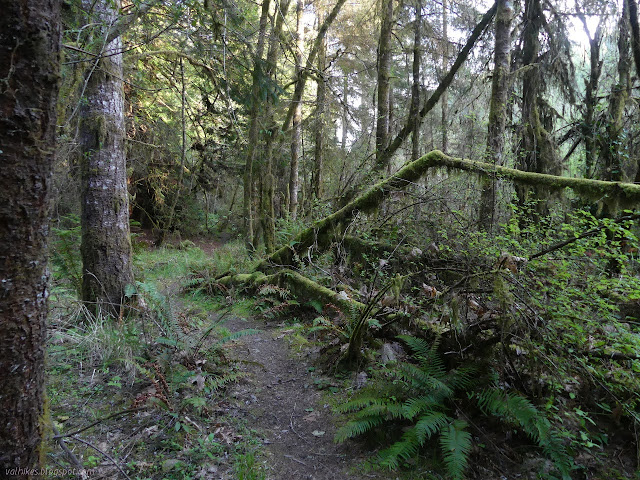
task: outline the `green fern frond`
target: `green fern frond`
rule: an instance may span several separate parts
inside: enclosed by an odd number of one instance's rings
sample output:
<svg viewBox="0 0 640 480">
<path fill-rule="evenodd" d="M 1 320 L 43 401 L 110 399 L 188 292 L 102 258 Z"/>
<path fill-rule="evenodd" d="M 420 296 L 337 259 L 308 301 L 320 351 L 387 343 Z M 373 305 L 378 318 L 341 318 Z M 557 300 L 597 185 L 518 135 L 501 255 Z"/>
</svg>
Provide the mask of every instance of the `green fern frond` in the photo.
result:
<svg viewBox="0 0 640 480">
<path fill-rule="evenodd" d="M 455 420 L 446 428 L 442 429 L 440 436 L 440 443 L 448 475 L 453 480 L 460 480 L 464 478 L 464 472 L 467 468 L 468 458 L 471 448 L 471 434 L 465 430 L 467 423 L 461 420 Z"/>
<path fill-rule="evenodd" d="M 291 292 L 288 289 L 280 287 L 276 285 L 269 284 L 265 284 L 260 287 L 257 293 L 262 296 L 274 295 L 278 297 L 282 300 L 286 300 L 291 296 Z"/>
<path fill-rule="evenodd" d="M 356 420 L 352 420 L 337 430 L 333 440 L 337 443 L 341 443 L 349 439 L 363 434 L 371 430 L 375 427 L 381 424 L 384 420 L 384 418 L 379 416 L 373 416 L 364 418 Z"/>
<path fill-rule="evenodd" d="M 548 421 L 529 400 L 519 395 L 502 391 L 494 387 L 494 388 L 484 390 L 476 395 L 480 408 L 484 411 L 517 425 L 542 448 L 543 452 L 552 460 L 564 479 L 570 479 L 571 460 L 559 436 L 553 432 L 551 425 Z"/>
<path fill-rule="evenodd" d="M 357 411 L 367 407 L 371 405 L 377 405 L 386 404 L 388 400 L 378 397 L 375 393 L 371 392 L 371 394 L 363 393 L 358 397 L 351 400 L 335 408 L 338 413 L 345 413 Z"/>
<path fill-rule="evenodd" d="M 416 424 L 415 429 L 416 438 L 419 445 L 423 445 L 425 441 L 435 434 L 443 429 L 447 424 L 451 422 L 451 418 L 442 412 L 433 411 L 422 415 Z"/>
<path fill-rule="evenodd" d="M 432 345 L 428 344 L 424 339 L 419 338 L 409 335 L 399 335 L 397 338 L 403 341 L 412 351 L 416 356 L 428 357 L 432 355 L 433 347 L 439 345 L 439 339 L 438 337 Z"/>
<path fill-rule="evenodd" d="M 212 391 L 216 391 L 228 384 L 238 381 L 238 380 L 247 376 L 246 372 L 230 372 L 218 377 L 209 377 L 207 383 Z"/>
<path fill-rule="evenodd" d="M 399 465 L 401 461 L 405 461 L 416 455 L 420 446 L 417 440 L 416 435 L 415 428 L 411 428 L 404 433 L 402 439 L 396 442 L 388 448 L 379 452 L 375 461 L 381 466 L 391 469 L 396 469 Z"/>
<path fill-rule="evenodd" d="M 440 392 L 445 398 L 453 395 L 453 389 L 442 380 L 447 377 L 437 377 L 426 372 L 416 365 L 406 363 L 398 366 L 397 370 L 391 374 L 407 382 L 420 391 L 427 391 Z"/>
<path fill-rule="evenodd" d="M 423 396 L 411 398 L 404 402 L 403 407 L 403 417 L 408 420 L 412 420 L 416 417 L 426 412 L 429 412 L 440 409 L 442 405 L 441 399 L 433 395 L 423 395 Z"/>
<path fill-rule="evenodd" d="M 467 390 L 476 385 L 479 380 L 478 372 L 478 368 L 472 365 L 470 366 L 463 366 L 449 372 L 447 384 L 454 390 Z"/>
</svg>

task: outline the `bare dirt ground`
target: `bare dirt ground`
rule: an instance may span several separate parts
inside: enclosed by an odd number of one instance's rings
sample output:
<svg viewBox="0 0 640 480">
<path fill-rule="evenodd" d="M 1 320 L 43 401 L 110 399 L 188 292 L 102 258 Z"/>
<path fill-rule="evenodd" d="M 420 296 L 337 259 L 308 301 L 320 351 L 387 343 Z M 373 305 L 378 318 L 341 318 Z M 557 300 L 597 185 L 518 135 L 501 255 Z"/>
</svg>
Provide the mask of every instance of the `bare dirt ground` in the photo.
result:
<svg viewBox="0 0 640 480">
<path fill-rule="evenodd" d="M 293 353 L 286 338 L 288 329 L 266 324 L 257 320 L 234 318 L 226 322 L 225 326 L 233 332 L 248 328 L 261 329 L 259 334 L 241 338 L 232 348 L 233 353 L 248 375 L 246 381 L 240 383 L 230 391 L 234 405 L 232 414 L 245 419 L 249 426 L 257 430 L 262 436 L 268 469 L 267 478 L 274 480 L 340 480 L 349 479 L 388 478 L 377 472 L 363 472 L 359 466 L 367 454 L 357 445 L 350 442 L 338 446 L 333 442 L 336 418 L 327 402 L 327 392 L 316 388 L 319 377 L 313 373 L 314 369 L 306 353 Z"/>
</svg>

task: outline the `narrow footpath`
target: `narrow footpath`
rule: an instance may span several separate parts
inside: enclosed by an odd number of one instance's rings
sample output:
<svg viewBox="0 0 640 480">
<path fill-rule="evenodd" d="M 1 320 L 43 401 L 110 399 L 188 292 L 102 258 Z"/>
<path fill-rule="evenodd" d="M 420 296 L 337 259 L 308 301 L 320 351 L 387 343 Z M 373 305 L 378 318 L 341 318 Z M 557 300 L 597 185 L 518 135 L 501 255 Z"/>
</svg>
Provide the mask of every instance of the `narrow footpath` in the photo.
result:
<svg viewBox="0 0 640 480">
<path fill-rule="evenodd" d="M 268 466 L 267 479 L 272 480 L 361 480 L 373 478 L 388 478 L 380 472 L 362 472 L 360 464 L 366 457 L 366 453 L 352 441 L 338 446 L 332 441 L 336 430 L 335 417 L 326 401 L 327 391 L 316 388 L 319 380 L 306 354 L 293 353 L 285 336 L 291 331 L 251 319 L 231 318 L 224 325 L 233 332 L 249 328 L 259 329 L 260 333 L 238 339 L 232 349 L 233 354 L 248 377 L 231 389 L 232 415 L 245 419 L 248 425 L 262 435 Z"/>
</svg>

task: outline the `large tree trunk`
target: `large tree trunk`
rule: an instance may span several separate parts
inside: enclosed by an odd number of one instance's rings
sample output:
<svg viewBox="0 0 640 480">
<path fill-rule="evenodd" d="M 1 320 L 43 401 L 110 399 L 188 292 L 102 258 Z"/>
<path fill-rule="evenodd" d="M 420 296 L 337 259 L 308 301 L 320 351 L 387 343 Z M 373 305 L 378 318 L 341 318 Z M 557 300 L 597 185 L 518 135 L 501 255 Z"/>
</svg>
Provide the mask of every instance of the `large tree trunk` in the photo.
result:
<svg viewBox="0 0 640 480">
<path fill-rule="evenodd" d="M 80 140 L 83 154 L 82 165 L 82 241 L 81 250 L 83 265 L 82 299 L 86 302 L 98 306 L 115 315 L 119 315 L 126 285 L 133 283 L 129 226 L 129 206 L 124 138 L 124 106 L 123 69 L 120 37 L 103 46 L 94 66 L 87 73 L 84 104 L 81 109 Z M 91 23 L 98 23 L 95 39 L 105 38 L 105 33 L 117 20 L 120 3 L 104 0 L 97 2 L 85 0 L 84 6 L 91 15 Z"/>
<path fill-rule="evenodd" d="M 254 64 L 251 103 L 249 114 L 249 128 L 247 138 L 248 143 L 247 148 L 243 181 L 243 221 L 247 246 L 252 248 L 254 235 L 253 188 L 254 184 L 253 171 L 259 134 L 259 107 L 260 85 L 262 73 L 264 48 L 269 9 L 270 0 L 263 0 L 261 14 L 259 24 L 258 41 L 254 57 Z"/>
<path fill-rule="evenodd" d="M 540 0 L 525 0 L 523 43 L 523 62 L 524 72 L 522 76 L 522 121 L 523 125 L 522 138 L 518 161 L 518 168 L 525 171 L 558 175 L 561 171 L 556 147 L 551 136 L 544 127 L 541 119 L 539 98 L 542 86 L 539 55 L 541 47 L 539 35 L 544 23 L 544 15 Z M 523 206 L 530 200 L 538 201 L 536 212 L 543 215 L 548 213 L 547 198 L 549 193 L 543 188 L 534 187 L 533 189 L 525 188 L 517 188 L 519 204 Z"/>
<path fill-rule="evenodd" d="M 265 115 L 267 130 L 264 141 L 264 157 L 260 197 L 260 217 L 266 253 L 271 254 L 275 248 L 275 210 L 274 206 L 276 183 L 274 174 L 273 149 L 274 142 L 278 132 L 278 128 L 274 116 L 274 106 L 269 100 L 266 105 Z M 280 42 L 284 21 L 290 5 L 290 0 L 286 0 L 277 6 L 282 15 L 278 15 L 272 27 L 272 32 L 268 50 L 265 75 L 272 79 L 279 56 Z"/>
<path fill-rule="evenodd" d="M 495 36 L 494 68 L 492 82 L 487 143 L 486 162 L 498 165 L 504 165 L 503 153 L 505 140 L 505 132 L 508 100 L 511 44 L 511 26 L 513 11 L 510 0 L 498 0 L 496 17 Z M 496 178 L 482 181 L 482 189 L 479 215 L 480 225 L 484 230 L 491 230 L 494 222 L 495 204 Z"/>
<path fill-rule="evenodd" d="M 391 41 L 393 25 L 393 0 L 382 0 L 382 15 L 378 48 L 378 54 L 377 65 L 378 69 L 377 94 L 376 142 L 376 170 L 380 171 L 384 170 L 388 167 L 389 159 L 385 163 L 383 154 L 388 145 L 389 131 L 390 99 L 390 77 L 391 55 Z"/>
<path fill-rule="evenodd" d="M 291 147 L 290 180 L 289 178 L 289 212 L 292 219 L 296 220 L 298 205 L 299 175 L 299 164 L 302 148 L 302 98 L 297 98 L 293 115 L 293 127 Z M 296 63 L 295 68 L 297 81 L 299 82 L 302 76 L 302 66 L 304 51 L 304 26 L 303 22 L 304 8 L 304 0 L 297 0 L 296 19 L 297 17 L 296 40 Z"/>
<path fill-rule="evenodd" d="M 24 470 L 40 468 L 44 454 L 40 451 L 41 437 L 44 428 L 44 343 L 46 335 L 45 325 L 48 293 L 47 240 L 49 213 L 49 193 L 55 145 L 56 106 L 59 83 L 60 2 L 51 0 L 33 0 L 21 2 L 5 2 L 0 24 L 0 161 L 0 305 L 0 460 L 0 477 L 23 479 L 31 477 Z M 17 468 L 23 469 L 22 473 L 10 471 Z"/>
</svg>

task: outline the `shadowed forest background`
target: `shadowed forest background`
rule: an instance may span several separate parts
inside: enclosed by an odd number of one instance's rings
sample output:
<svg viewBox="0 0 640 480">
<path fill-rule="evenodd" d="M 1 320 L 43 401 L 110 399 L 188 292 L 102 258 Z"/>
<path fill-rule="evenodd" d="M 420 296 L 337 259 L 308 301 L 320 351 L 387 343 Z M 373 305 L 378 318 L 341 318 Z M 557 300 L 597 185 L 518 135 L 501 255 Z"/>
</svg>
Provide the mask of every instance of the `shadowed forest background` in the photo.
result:
<svg viewBox="0 0 640 480">
<path fill-rule="evenodd" d="M 400 0 L 184 0 L 66 0 L 46 19 L 28 36 L 20 24 L 1 37 L 0 80 L 5 116 L 0 151 L 9 160 L 1 184 L 6 186 L 1 245 L 4 326 L 0 333 L 0 383 L 6 384 L 0 466 L 93 469 L 90 478 L 341 479 L 625 479 L 640 478 L 640 271 L 637 207 L 640 201 L 640 35 L 637 0 L 499 0 L 495 2 Z M 18 99 L 28 83 L 48 105 L 22 116 Z M 35 48 L 32 63 L 19 61 L 38 42 L 48 45 L 49 58 Z M 29 134 L 48 122 L 56 127 L 31 144 Z M 43 164 L 42 180 L 17 186 Z M 21 218 L 36 225 L 30 234 L 13 227 Z M 13 301 L 31 287 L 36 302 Z M 13 118 L 45 118 L 17 128 Z M 25 191 L 38 201 L 20 203 Z M 0 25 L 10 30 L 13 12 Z"/>
</svg>

